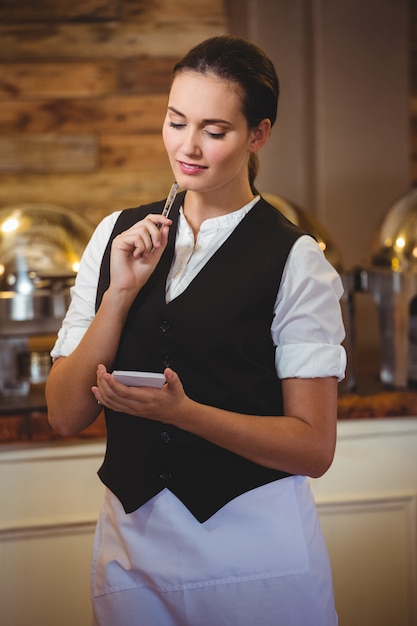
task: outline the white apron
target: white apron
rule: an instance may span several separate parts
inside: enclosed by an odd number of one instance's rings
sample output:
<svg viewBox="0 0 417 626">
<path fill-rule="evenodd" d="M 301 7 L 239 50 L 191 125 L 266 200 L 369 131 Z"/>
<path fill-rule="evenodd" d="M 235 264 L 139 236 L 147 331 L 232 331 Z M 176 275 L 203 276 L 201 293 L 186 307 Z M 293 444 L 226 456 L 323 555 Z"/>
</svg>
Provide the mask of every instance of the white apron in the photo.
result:
<svg viewBox="0 0 417 626">
<path fill-rule="evenodd" d="M 337 618 L 334 607 L 330 564 L 318 520 L 316 508 L 307 478 L 295 475 L 252 490 L 231 501 L 202 525 L 169 490 L 165 490 L 134 512 L 126 515 L 118 499 L 106 488 L 105 499 L 96 533 L 92 573 L 92 593 L 95 624 L 101 626 L 260 626 L 336 626 Z"/>
</svg>

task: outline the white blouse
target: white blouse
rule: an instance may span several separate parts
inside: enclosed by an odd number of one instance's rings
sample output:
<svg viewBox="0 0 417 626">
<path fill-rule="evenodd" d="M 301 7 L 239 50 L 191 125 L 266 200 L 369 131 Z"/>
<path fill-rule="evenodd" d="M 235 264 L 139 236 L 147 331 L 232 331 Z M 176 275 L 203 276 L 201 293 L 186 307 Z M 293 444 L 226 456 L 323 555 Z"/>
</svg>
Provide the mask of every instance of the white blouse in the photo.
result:
<svg viewBox="0 0 417 626">
<path fill-rule="evenodd" d="M 274 309 L 275 313 L 271 328 L 272 339 L 276 348 L 276 367 L 279 378 L 299 377 L 304 378 L 334 376 L 342 381 L 346 365 L 345 349 L 340 345 L 344 337 L 344 330 L 339 301 L 343 292 L 341 279 L 312 237 L 303 235 L 295 243 L 288 257 Z M 75 349 L 95 315 L 95 300 L 101 261 L 107 243 L 120 212 L 113 212 L 99 224 L 85 250 L 75 284 L 71 293 L 71 303 L 52 352 L 52 357 L 67 356 Z M 168 302 L 183 292 L 205 264 L 259 199 L 258 196 L 239 210 L 219 217 L 205 220 L 202 224 L 196 242 L 191 228 L 181 209 L 175 247 L 175 257 L 167 280 L 166 297 Z"/>
</svg>

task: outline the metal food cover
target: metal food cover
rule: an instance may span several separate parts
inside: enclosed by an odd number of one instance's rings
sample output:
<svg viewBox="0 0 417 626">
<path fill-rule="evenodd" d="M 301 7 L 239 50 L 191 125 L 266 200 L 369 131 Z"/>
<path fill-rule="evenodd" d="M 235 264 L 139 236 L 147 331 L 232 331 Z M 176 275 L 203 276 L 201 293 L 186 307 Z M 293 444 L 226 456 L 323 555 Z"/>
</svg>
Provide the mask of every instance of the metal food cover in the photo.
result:
<svg viewBox="0 0 417 626">
<path fill-rule="evenodd" d="M 83 251 L 92 234 L 93 228 L 87 221 L 77 214 L 58 206 L 46 204 L 23 204 L 0 209 L 0 334 L 30 334 L 38 332 L 53 332 L 58 328 L 69 302 L 69 288 L 74 282 Z"/>
</svg>

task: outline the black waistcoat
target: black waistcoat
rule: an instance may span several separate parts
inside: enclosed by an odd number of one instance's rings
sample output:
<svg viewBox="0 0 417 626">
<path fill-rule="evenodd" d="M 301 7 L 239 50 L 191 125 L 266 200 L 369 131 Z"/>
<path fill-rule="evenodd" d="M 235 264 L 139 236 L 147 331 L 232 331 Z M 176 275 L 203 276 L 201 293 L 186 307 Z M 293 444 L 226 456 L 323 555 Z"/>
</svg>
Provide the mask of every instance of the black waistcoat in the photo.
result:
<svg viewBox="0 0 417 626">
<path fill-rule="evenodd" d="M 274 305 L 286 259 L 294 242 L 303 233 L 261 198 L 182 294 L 167 304 L 165 300 L 165 283 L 173 258 L 179 206 L 185 195 L 179 194 L 170 216 L 173 220 L 167 247 L 155 271 L 136 299 L 127 318 L 113 368 L 162 372 L 166 366 L 172 367 L 179 375 L 187 395 L 198 402 L 232 411 L 256 415 L 282 415 L 281 383 L 276 374 L 275 353 L 270 331 Z M 101 480 L 119 498 L 127 513 L 137 509 L 165 487 L 169 489 L 185 504 L 198 520 L 204 521 L 230 500 L 251 489 L 289 475 L 257 464 L 180 429 L 154 421 L 106 410 L 107 446 L 105 458 L 99 473 Z M 123 211 L 116 224 L 103 258 L 97 294 L 97 309 L 109 282 L 109 257 L 111 240 L 147 214 L 161 212 L 163 202 Z"/>
</svg>

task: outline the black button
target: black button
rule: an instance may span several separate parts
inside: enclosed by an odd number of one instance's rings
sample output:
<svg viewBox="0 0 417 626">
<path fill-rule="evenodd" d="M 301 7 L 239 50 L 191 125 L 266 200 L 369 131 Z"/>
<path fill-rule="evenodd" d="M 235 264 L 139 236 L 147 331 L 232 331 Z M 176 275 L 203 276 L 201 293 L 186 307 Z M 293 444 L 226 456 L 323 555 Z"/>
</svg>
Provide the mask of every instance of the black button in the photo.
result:
<svg viewBox="0 0 417 626">
<path fill-rule="evenodd" d="M 164 366 L 165 367 L 171 367 L 173 361 L 170 357 L 166 356 L 163 360 L 162 363 Z"/>
<path fill-rule="evenodd" d="M 167 444 L 171 441 L 171 437 L 169 433 L 167 431 L 163 431 L 160 436 L 162 441 L 166 444 Z"/>
<path fill-rule="evenodd" d="M 161 473 L 159 477 L 164 482 L 168 482 L 171 480 L 172 476 L 171 472 L 167 471 L 165 471 Z"/>
<path fill-rule="evenodd" d="M 167 321 L 163 321 L 161 325 L 160 324 L 160 329 L 163 333 L 167 332 L 170 328 L 170 324 Z"/>
</svg>

